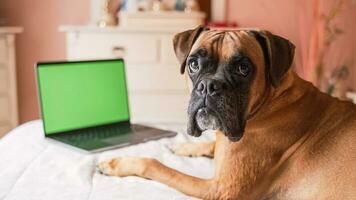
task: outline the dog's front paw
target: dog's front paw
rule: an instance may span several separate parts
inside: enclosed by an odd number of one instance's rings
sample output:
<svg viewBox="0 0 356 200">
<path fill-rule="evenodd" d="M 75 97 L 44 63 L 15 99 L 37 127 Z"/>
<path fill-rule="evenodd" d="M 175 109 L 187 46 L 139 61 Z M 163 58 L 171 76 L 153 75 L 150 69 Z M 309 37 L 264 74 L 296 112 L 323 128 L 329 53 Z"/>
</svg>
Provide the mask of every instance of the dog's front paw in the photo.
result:
<svg viewBox="0 0 356 200">
<path fill-rule="evenodd" d="M 101 163 L 97 166 L 99 171 L 103 174 L 111 176 L 118 176 L 122 177 L 129 176 L 142 176 L 151 163 L 155 161 L 154 159 L 147 158 L 125 157 L 119 157 L 121 158 L 117 158 L 107 161 Z"/>
<path fill-rule="evenodd" d="M 192 143 L 179 143 L 181 144 L 176 144 L 170 147 L 171 151 L 175 154 L 181 156 L 197 157 L 201 156 L 212 157 L 213 155 L 214 149 L 211 143 L 196 143 L 198 144 Z"/>
</svg>

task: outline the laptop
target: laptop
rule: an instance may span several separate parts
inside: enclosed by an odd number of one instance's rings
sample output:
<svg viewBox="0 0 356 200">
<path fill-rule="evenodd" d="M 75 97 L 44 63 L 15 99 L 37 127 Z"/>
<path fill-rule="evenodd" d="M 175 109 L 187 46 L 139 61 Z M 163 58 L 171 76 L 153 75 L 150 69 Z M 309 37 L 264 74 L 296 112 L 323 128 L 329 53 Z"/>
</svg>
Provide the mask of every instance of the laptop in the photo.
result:
<svg viewBox="0 0 356 200">
<path fill-rule="evenodd" d="M 125 67 L 123 59 L 113 59 L 111 60 L 75 61 L 71 62 L 45 62 L 36 64 L 36 71 L 39 99 L 45 137 L 89 152 L 97 152 L 163 138 L 175 136 L 175 132 L 164 130 L 142 125 L 130 123 L 130 117 L 127 85 L 125 75 Z"/>
</svg>

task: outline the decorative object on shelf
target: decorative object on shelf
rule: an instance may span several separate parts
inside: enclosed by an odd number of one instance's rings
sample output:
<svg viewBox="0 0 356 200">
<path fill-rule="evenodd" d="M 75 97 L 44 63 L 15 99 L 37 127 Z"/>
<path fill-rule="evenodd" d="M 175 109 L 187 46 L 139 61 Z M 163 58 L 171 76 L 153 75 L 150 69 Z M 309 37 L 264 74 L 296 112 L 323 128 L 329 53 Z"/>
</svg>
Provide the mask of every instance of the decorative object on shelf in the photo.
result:
<svg viewBox="0 0 356 200">
<path fill-rule="evenodd" d="M 196 12 L 200 10 L 198 2 L 195 0 L 186 0 L 185 4 L 185 8 L 184 11 L 189 13 L 190 12 Z"/>
<path fill-rule="evenodd" d="M 161 27 L 169 28 L 178 27 L 184 27 L 191 28 L 198 24 L 204 24 L 205 13 L 199 12 L 192 12 L 188 13 L 179 11 L 160 11 L 158 12 L 153 11 L 149 12 L 120 12 L 119 15 L 120 23 L 120 27 L 146 27 L 148 26 L 156 28 Z"/>
<path fill-rule="evenodd" d="M 120 11 L 129 12 L 143 12 L 152 11 L 156 12 L 167 11 L 177 11 L 192 12 L 196 12 L 200 10 L 200 8 L 199 4 L 197 0 L 121 0 L 121 7 Z"/>
<path fill-rule="evenodd" d="M 175 9 L 175 6 L 176 0 L 123 0 L 122 2 L 121 11 L 130 12 L 143 12 L 152 11 L 156 12 L 163 11 L 170 11 Z"/>
<path fill-rule="evenodd" d="M 117 20 L 116 16 L 117 8 L 115 13 L 112 10 L 112 6 L 113 0 L 105 0 L 102 9 L 102 13 L 103 13 L 101 18 L 100 19 L 97 24 L 99 27 L 116 26 L 117 24 Z"/>
<path fill-rule="evenodd" d="M 173 11 L 175 10 L 176 0 L 162 0 L 162 4 L 163 4 L 166 10 Z"/>
<path fill-rule="evenodd" d="M 175 6 L 175 10 L 178 11 L 184 11 L 185 9 L 185 5 L 186 7 L 185 2 L 184 0 L 176 0 Z"/>
<path fill-rule="evenodd" d="M 150 0 L 140 0 L 139 2 L 138 0 L 137 7 L 138 7 L 137 10 L 142 12 L 143 11 L 151 11 L 153 6 L 153 2 Z"/>
<path fill-rule="evenodd" d="M 152 5 L 152 11 L 158 12 L 161 11 L 165 10 L 164 4 L 163 4 L 161 0 L 153 0 Z"/>
<path fill-rule="evenodd" d="M 138 10 L 138 1 L 136 0 L 122 0 L 121 5 L 120 11 L 131 12 L 137 12 Z"/>
<path fill-rule="evenodd" d="M 185 0 L 138 0 L 135 2 L 142 2 L 137 4 L 140 8 L 134 12 L 128 11 L 128 5 L 129 1 L 122 1 L 120 12 L 118 13 L 118 17 L 120 20 L 120 27 L 126 27 L 159 26 L 163 26 L 168 28 L 177 27 L 195 27 L 192 25 L 199 24 L 203 24 L 206 16 L 203 12 L 196 11 L 199 7 L 197 2 L 190 4 L 192 12 L 176 11 L 175 6 L 178 2 L 182 2 L 185 8 Z M 174 21 L 176 23 L 171 23 Z M 148 6 L 151 5 L 151 8 Z"/>
</svg>

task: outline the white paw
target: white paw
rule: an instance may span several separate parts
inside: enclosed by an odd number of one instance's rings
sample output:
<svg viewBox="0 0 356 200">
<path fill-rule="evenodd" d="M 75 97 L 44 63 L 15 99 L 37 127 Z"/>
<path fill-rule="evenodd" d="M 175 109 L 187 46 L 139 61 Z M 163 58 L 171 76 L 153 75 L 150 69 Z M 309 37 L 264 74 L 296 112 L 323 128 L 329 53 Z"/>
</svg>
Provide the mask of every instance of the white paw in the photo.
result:
<svg viewBox="0 0 356 200">
<path fill-rule="evenodd" d="M 197 157 L 200 156 L 206 156 L 207 150 L 208 149 L 204 149 L 204 145 L 192 143 L 178 143 L 180 144 L 175 144 L 170 147 L 171 151 L 175 154 L 181 156 Z"/>
<path fill-rule="evenodd" d="M 147 158 L 127 157 L 118 157 L 120 158 L 111 159 L 111 160 L 99 163 L 97 167 L 100 173 L 111 176 L 118 176 L 122 177 L 129 176 L 139 176 L 144 173 L 144 172 L 147 168 L 149 165 L 154 159 Z"/>
</svg>

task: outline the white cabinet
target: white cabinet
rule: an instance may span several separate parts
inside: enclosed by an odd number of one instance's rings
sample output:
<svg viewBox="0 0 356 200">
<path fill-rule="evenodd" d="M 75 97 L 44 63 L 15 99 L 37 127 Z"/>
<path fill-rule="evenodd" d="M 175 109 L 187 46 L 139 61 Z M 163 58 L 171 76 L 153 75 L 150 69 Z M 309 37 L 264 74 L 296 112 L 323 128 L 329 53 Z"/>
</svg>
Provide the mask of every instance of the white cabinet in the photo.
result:
<svg viewBox="0 0 356 200">
<path fill-rule="evenodd" d="M 121 56 L 125 59 L 126 65 L 126 73 L 129 91 L 130 112 L 132 121 L 139 122 L 172 122 L 185 123 L 186 121 L 189 92 L 187 88 L 187 82 L 184 76 L 179 73 L 179 65 L 174 53 L 172 40 L 174 35 L 179 32 L 198 26 L 198 22 L 196 25 L 188 27 L 143 27 L 113 27 L 101 28 L 90 26 L 64 26 L 60 27 L 61 31 L 66 32 L 67 54 L 68 60 L 94 59 L 114 58 Z"/>
<path fill-rule="evenodd" d="M 22 32 L 22 28 L 16 27 L 0 27 L 0 137 L 1 137 L 10 130 L 18 125 L 18 109 L 17 94 L 16 77 L 15 54 L 15 34 Z"/>
</svg>

